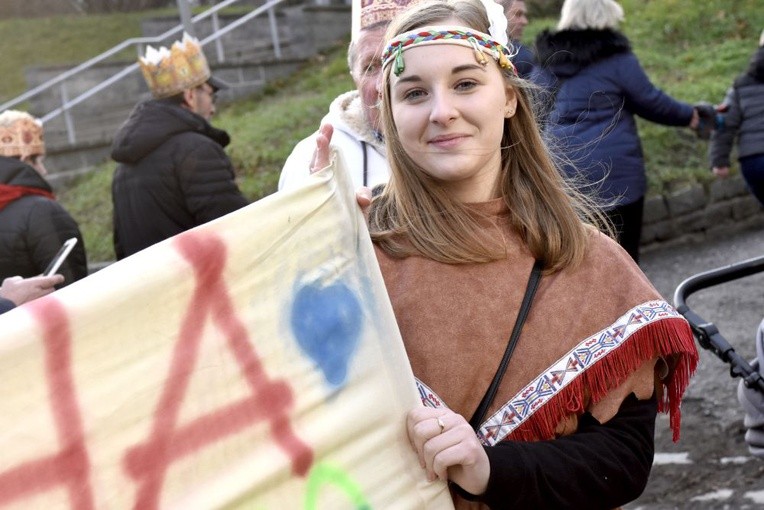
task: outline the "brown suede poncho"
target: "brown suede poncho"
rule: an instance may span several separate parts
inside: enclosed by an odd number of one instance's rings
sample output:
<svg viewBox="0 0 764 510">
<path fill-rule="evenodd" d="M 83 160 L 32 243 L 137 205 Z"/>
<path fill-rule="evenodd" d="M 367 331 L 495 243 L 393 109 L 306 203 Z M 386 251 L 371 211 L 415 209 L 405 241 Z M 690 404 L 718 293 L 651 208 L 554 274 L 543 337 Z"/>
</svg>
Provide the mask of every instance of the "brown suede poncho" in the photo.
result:
<svg viewBox="0 0 764 510">
<path fill-rule="evenodd" d="M 699 360 L 689 325 L 657 292 L 626 252 L 608 237 L 592 230 L 588 252 L 581 266 L 543 277 L 497 395 L 477 436 L 488 446 L 506 439 L 530 441 L 548 439 L 575 432 L 579 416 L 587 411 L 603 424 L 614 416 L 626 396 L 633 392 L 640 399 L 648 399 L 657 390 L 660 411 L 669 413 L 675 441 L 679 434 L 681 397 Z M 502 232 L 507 246 L 507 259 L 481 264 L 446 264 L 415 256 L 397 260 L 376 247 L 377 255 L 402 337 L 425 405 L 445 405 L 469 420 L 489 386 L 506 347 L 535 260 L 509 225 L 508 212 L 502 198 L 474 206 L 491 217 L 489 228 Z"/>
</svg>

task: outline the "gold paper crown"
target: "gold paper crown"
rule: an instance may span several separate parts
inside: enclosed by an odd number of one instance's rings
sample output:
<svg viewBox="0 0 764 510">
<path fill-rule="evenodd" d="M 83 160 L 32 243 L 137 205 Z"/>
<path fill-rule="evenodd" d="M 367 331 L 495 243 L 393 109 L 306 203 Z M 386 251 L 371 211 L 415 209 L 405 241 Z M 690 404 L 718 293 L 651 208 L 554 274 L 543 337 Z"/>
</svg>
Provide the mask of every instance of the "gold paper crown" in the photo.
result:
<svg viewBox="0 0 764 510">
<path fill-rule="evenodd" d="M 29 156 L 45 154 L 42 123 L 28 113 L 14 110 L 8 110 L 0 114 L 0 155 L 8 157 L 18 157 L 23 158 Z"/>
<path fill-rule="evenodd" d="M 388 22 L 394 18 L 398 13 L 414 3 L 418 0 L 353 0 L 352 9 L 352 39 L 356 39 L 360 31 L 377 23 L 385 21 Z"/>
<path fill-rule="evenodd" d="M 184 33 L 182 41 L 175 41 L 169 50 L 165 47 L 155 48 L 148 46 L 144 57 L 139 57 L 139 63 L 145 80 L 153 96 L 157 99 L 172 96 L 205 83 L 210 77 L 211 73 L 206 59 L 198 40 Z"/>
</svg>

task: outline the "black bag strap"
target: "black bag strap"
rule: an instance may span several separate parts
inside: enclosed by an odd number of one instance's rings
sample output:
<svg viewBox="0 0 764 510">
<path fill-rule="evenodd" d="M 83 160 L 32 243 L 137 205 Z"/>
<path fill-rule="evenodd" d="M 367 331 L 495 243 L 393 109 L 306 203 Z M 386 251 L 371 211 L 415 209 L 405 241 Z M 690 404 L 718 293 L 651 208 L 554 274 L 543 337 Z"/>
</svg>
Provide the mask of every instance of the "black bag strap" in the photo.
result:
<svg viewBox="0 0 764 510">
<path fill-rule="evenodd" d="M 532 302 L 540 281 L 543 268 L 543 262 L 536 260 L 530 274 L 525 293 L 503 357 L 491 383 L 474 414 L 470 420 L 470 424 L 475 431 L 478 430 L 490 406 L 494 399 L 513 352 L 518 342 L 521 330 L 529 312 Z"/>
</svg>

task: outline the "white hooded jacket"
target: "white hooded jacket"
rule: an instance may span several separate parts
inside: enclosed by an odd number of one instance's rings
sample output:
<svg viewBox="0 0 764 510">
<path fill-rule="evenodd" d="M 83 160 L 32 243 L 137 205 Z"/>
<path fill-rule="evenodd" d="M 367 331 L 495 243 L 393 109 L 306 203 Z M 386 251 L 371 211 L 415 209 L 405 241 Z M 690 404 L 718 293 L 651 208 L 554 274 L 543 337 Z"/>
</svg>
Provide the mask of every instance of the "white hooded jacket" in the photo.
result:
<svg viewBox="0 0 764 510">
<path fill-rule="evenodd" d="M 386 159 L 384 146 L 366 120 L 359 93 L 354 90 L 340 95 L 332 102 L 328 114 L 322 119 L 322 124 L 330 123 L 334 129 L 330 146 L 341 152 L 349 170 L 356 189 L 362 186 L 374 187 L 388 181 L 390 172 Z M 315 133 L 297 143 L 286 161 L 281 173 L 278 185 L 279 190 L 296 188 L 310 173 L 310 163 L 316 147 Z M 366 170 L 364 180 L 364 158 Z"/>
</svg>

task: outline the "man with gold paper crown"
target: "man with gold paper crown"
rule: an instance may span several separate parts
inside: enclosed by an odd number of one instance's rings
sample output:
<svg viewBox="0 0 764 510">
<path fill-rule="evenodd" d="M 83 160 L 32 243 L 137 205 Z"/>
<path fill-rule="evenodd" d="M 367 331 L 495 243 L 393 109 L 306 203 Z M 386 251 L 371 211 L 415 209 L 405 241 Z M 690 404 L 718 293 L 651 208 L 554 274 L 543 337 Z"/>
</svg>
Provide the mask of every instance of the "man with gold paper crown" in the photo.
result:
<svg viewBox="0 0 764 510">
<path fill-rule="evenodd" d="M 354 0 L 352 8 L 352 33 L 348 53 L 348 65 L 357 89 L 340 95 L 330 105 L 329 113 L 324 117 L 322 124 L 331 124 L 334 129 L 332 145 L 342 152 L 353 180 L 354 187 L 366 186 L 371 187 L 386 183 L 390 175 L 379 125 L 378 96 L 377 83 L 381 70 L 381 55 L 383 48 L 385 31 L 391 19 L 401 10 L 416 0 Z M 282 170 L 278 186 L 280 190 L 297 186 L 310 174 L 309 169 L 315 146 L 314 134 L 297 144 L 286 161 Z"/>
<path fill-rule="evenodd" d="M 148 47 L 145 56 L 139 59 L 140 66 L 153 98 L 137 105 L 117 134 L 112 146 L 112 158 L 119 163 L 112 184 L 112 195 L 114 207 L 114 249 L 118 260 L 163 240 L 236 210 L 248 204 L 235 182 L 233 165 L 223 149 L 231 140 L 225 131 L 212 127 L 209 121 L 215 112 L 215 95 L 225 84 L 211 75 L 207 61 L 197 40 L 185 34 L 182 41 L 176 41 L 170 49 Z"/>
<path fill-rule="evenodd" d="M 51 186 L 46 180 L 47 171 L 43 163 L 45 152 L 42 122 L 25 112 L 8 110 L 0 114 L 0 280 L 17 276 L 25 278 L 36 277 L 42 273 L 68 238 L 74 237 L 79 240 L 59 271 L 64 277 L 64 284 L 71 283 L 88 275 L 85 247 L 77 223 L 55 199 Z M 45 286 L 49 289 L 51 280 L 44 280 Z M 60 278 L 56 278 L 55 284 L 61 284 Z M 21 304 L 15 299 L 14 304 Z"/>
</svg>

